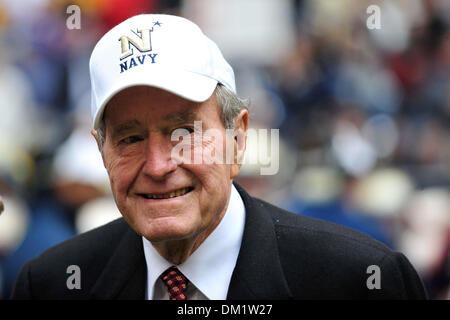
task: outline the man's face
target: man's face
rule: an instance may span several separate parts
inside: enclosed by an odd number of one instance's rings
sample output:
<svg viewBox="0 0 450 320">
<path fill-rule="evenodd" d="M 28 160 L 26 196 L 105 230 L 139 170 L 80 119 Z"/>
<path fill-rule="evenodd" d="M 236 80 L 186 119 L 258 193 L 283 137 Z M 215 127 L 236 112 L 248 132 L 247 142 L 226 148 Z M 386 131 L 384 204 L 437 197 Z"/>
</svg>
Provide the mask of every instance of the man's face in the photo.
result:
<svg viewBox="0 0 450 320">
<path fill-rule="evenodd" d="M 222 142 L 202 142 L 201 148 L 225 149 L 225 129 L 221 119 L 221 112 L 216 103 L 215 95 L 203 103 L 194 103 L 162 90 L 150 87 L 140 86 L 129 88 L 119 93 L 109 102 L 105 112 L 105 124 L 106 134 L 103 152 L 103 160 L 109 176 L 113 194 L 118 207 L 125 219 L 135 231 L 154 242 L 185 239 L 203 234 L 209 234 L 219 222 L 226 210 L 231 188 L 231 179 L 237 175 L 239 168 L 232 164 L 198 164 L 180 163 L 171 158 L 172 149 L 178 142 L 171 139 L 174 130 L 183 128 L 191 132 L 194 128 L 194 121 L 201 121 L 203 131 L 213 128 L 218 130 L 223 136 Z"/>
</svg>

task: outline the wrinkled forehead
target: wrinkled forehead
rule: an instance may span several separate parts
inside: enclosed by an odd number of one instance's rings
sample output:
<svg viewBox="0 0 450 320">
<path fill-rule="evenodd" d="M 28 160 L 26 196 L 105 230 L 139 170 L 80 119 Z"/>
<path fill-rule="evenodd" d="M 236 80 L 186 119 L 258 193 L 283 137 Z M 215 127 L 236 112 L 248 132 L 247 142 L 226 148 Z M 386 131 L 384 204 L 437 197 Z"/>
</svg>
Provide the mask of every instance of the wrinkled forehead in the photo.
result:
<svg viewBox="0 0 450 320">
<path fill-rule="evenodd" d="M 116 94 L 108 103 L 105 108 L 102 123 L 107 121 L 117 123 L 123 122 L 144 117 L 150 117 L 162 123 L 193 122 L 202 118 L 206 115 L 212 114 L 205 109 L 211 108 L 215 111 L 219 110 L 216 100 L 214 95 L 204 102 L 195 102 L 158 88 L 149 86 L 134 86 L 125 89 Z"/>
<path fill-rule="evenodd" d="M 112 97 L 106 106 L 117 105 L 126 108 L 134 104 L 146 104 L 150 107 L 156 109 L 164 105 L 172 105 L 189 106 L 193 107 L 199 104 L 198 103 L 184 98 L 165 90 L 150 86 L 141 85 L 143 86 L 133 86 L 122 90 Z"/>
</svg>

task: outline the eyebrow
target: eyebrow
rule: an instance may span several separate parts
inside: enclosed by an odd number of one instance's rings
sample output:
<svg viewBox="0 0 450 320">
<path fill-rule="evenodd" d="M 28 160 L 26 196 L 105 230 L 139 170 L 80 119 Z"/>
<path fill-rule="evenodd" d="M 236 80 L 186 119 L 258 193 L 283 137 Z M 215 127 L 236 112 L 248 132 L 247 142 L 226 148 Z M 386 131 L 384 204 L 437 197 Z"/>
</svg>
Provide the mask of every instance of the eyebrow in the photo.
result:
<svg viewBox="0 0 450 320">
<path fill-rule="evenodd" d="M 118 136 L 134 129 L 140 125 L 140 123 L 138 120 L 134 119 L 133 120 L 127 121 L 116 126 L 112 128 L 112 135 L 114 136 Z"/>
<path fill-rule="evenodd" d="M 169 114 L 163 117 L 164 122 L 178 123 L 185 122 L 194 122 L 197 118 L 196 113 L 191 111 L 182 111 L 171 114 Z M 139 121 L 135 119 L 121 123 L 112 128 L 112 136 L 119 136 L 123 134 L 133 130 L 141 125 Z"/>
<path fill-rule="evenodd" d="M 195 112 L 189 111 L 181 111 L 170 114 L 169 114 L 164 117 L 163 118 L 164 121 L 176 123 L 183 122 L 192 122 L 197 119 L 197 116 Z"/>
</svg>

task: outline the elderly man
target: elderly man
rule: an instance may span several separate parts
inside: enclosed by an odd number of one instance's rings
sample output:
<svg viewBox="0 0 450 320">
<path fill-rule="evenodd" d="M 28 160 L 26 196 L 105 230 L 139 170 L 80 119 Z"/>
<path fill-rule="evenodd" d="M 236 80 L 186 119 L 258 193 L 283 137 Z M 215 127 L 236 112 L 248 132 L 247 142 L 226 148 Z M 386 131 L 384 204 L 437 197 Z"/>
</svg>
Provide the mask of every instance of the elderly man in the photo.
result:
<svg viewBox="0 0 450 320">
<path fill-rule="evenodd" d="M 139 15 L 126 20 L 105 34 L 93 51 L 90 63 L 92 90 L 93 135 L 97 141 L 110 181 L 114 198 L 123 218 L 69 240 L 50 249 L 24 266 L 16 283 L 12 298 L 21 299 L 327 299 L 420 299 L 426 297 L 421 281 L 406 258 L 365 235 L 340 226 L 290 213 L 250 196 L 232 181 L 238 174 L 245 149 L 245 139 L 249 118 L 245 103 L 237 97 L 233 71 L 215 44 L 193 23 L 183 18 L 166 15 Z M 199 125 L 203 132 L 214 132 L 214 140 L 203 137 L 196 141 Z M 215 154 L 227 155 L 228 161 L 217 161 Z"/>
</svg>

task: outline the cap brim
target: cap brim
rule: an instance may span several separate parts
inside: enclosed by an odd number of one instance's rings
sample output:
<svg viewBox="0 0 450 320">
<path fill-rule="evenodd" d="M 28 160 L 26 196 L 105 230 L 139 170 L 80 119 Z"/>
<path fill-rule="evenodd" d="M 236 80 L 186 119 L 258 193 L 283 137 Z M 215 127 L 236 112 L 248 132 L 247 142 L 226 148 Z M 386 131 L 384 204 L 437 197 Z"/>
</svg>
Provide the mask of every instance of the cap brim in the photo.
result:
<svg viewBox="0 0 450 320">
<path fill-rule="evenodd" d="M 117 94 L 123 90 L 130 87 L 143 85 L 155 87 L 169 92 L 191 101 L 198 102 L 203 102 L 210 98 L 217 85 L 218 81 L 203 75 L 187 71 L 173 70 L 165 68 L 164 69 L 153 66 L 150 70 L 143 68 L 137 68 L 137 70 L 126 70 L 127 74 L 121 75 L 120 78 L 103 97 L 99 97 L 98 102 L 99 106 L 94 120 L 94 129 L 98 129 L 105 108 L 109 101 Z"/>
</svg>

